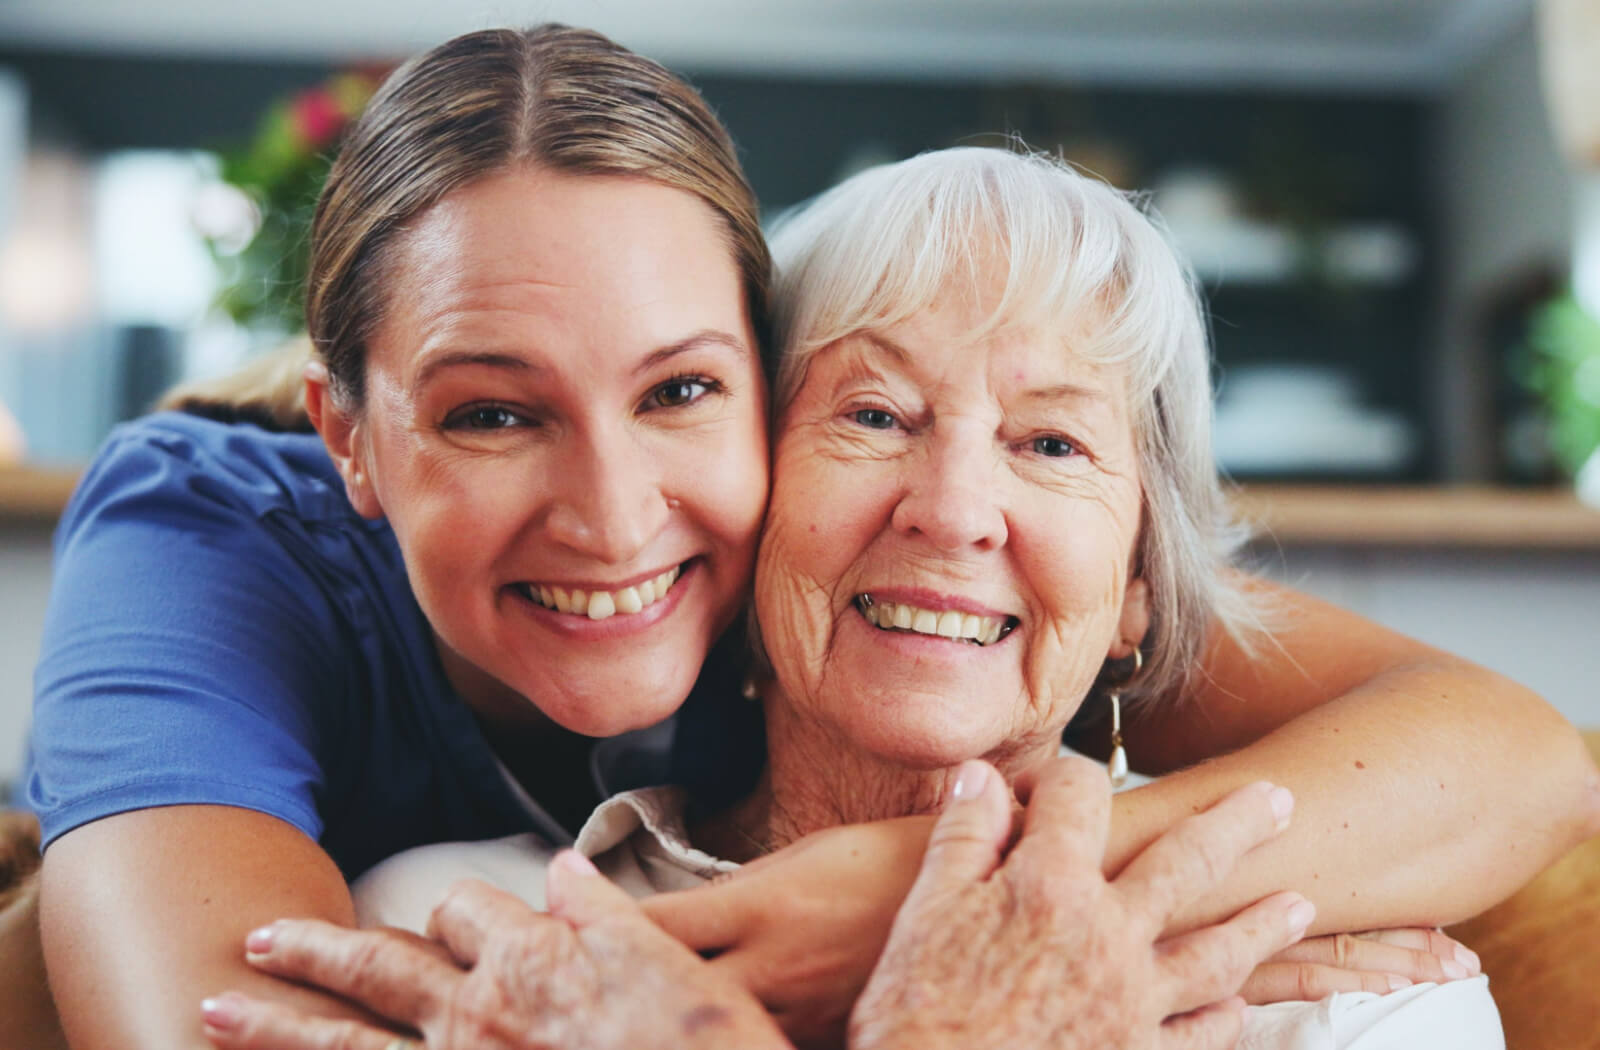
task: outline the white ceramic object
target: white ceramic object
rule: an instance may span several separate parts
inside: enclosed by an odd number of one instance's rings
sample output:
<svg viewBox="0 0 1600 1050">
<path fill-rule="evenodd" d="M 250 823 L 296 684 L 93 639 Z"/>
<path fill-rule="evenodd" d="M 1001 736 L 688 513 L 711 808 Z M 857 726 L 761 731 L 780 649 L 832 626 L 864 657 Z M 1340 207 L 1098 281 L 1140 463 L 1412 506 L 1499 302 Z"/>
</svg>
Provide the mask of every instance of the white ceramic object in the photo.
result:
<svg viewBox="0 0 1600 1050">
<path fill-rule="evenodd" d="M 1575 488 L 1578 499 L 1589 506 L 1600 509 L 1600 449 L 1596 449 L 1579 471 L 1575 480 Z"/>
</svg>

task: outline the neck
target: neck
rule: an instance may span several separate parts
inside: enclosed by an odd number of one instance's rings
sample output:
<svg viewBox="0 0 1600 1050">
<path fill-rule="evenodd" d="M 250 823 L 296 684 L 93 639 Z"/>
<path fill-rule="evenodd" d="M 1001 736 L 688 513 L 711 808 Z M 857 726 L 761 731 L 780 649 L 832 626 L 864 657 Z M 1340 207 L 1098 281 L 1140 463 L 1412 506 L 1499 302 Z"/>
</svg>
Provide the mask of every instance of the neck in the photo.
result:
<svg viewBox="0 0 1600 1050">
<path fill-rule="evenodd" d="M 939 812 L 947 798 L 960 762 L 919 768 L 859 750 L 830 727 L 795 711 L 787 702 L 765 700 L 768 761 L 757 787 L 741 801 L 697 828 L 695 836 L 711 854 L 744 862 L 779 849 L 811 833 L 831 827 Z M 1028 746 L 983 756 L 1008 777 L 1054 752 L 1052 747 Z"/>
</svg>

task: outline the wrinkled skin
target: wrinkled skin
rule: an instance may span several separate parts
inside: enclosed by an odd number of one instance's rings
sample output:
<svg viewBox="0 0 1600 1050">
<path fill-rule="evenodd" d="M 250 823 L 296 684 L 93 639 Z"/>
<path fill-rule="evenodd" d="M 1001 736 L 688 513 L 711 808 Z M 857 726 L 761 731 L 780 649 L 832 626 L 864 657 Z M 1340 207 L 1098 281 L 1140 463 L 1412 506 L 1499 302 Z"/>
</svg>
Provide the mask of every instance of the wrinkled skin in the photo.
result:
<svg viewBox="0 0 1600 1050">
<path fill-rule="evenodd" d="M 1292 799 L 1264 784 L 1249 785 L 1160 837 L 1111 882 L 1099 872 L 1111 811 L 1102 771 L 1076 758 L 1053 762 L 1037 777 L 1018 845 L 1004 853 L 1011 822 L 1008 794 L 996 772 L 979 762 L 963 765 L 958 795 L 938 821 L 921 872 L 894 925 L 887 947 L 850 1019 L 852 1050 L 973 1050 L 1029 1047 L 1142 1049 L 1231 1047 L 1239 1036 L 1244 1003 L 1234 993 L 1256 964 L 1300 938 L 1313 915 L 1310 903 L 1293 893 L 1277 894 L 1249 907 L 1223 924 L 1163 940 L 1161 931 L 1171 913 L 1216 884 L 1247 851 L 1285 826 Z"/>
<path fill-rule="evenodd" d="M 206 1033 L 217 1046 L 234 1050 L 386 1050 L 399 1031 L 419 1034 L 431 1050 L 579 1050 L 608 1047 L 657 1050 L 687 1046 L 789 1047 L 781 1032 L 756 1000 L 649 922 L 634 902 L 575 854 L 566 853 L 553 862 L 549 884 L 550 915 L 534 912 L 516 898 L 477 882 L 460 883 L 435 912 L 429 931 L 438 945 L 399 931 L 352 931 L 310 920 L 275 923 L 269 941 L 253 935 L 251 962 L 270 973 L 316 982 L 369 1008 L 394 1028 L 309 1017 L 279 1005 L 232 995 L 207 1002 Z"/>
</svg>

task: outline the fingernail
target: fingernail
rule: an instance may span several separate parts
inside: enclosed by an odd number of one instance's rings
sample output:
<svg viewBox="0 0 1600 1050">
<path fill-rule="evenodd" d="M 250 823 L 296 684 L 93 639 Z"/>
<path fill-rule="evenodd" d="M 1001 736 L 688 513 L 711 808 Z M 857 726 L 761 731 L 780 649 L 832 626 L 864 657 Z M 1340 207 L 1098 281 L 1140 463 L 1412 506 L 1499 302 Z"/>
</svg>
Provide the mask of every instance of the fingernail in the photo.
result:
<svg viewBox="0 0 1600 1050">
<path fill-rule="evenodd" d="M 1455 959 L 1471 973 L 1475 975 L 1482 972 L 1481 961 L 1477 954 L 1463 945 L 1457 944 L 1454 950 Z"/>
<path fill-rule="evenodd" d="M 1390 991 L 1396 991 L 1411 986 L 1412 982 L 1408 979 L 1398 975 L 1386 975 Z"/>
<path fill-rule="evenodd" d="M 1273 814 L 1277 823 L 1277 829 L 1281 831 L 1287 828 L 1294 806 L 1294 799 L 1291 791 L 1285 787 L 1277 786 L 1272 789 L 1269 795 L 1269 800 Z"/>
<path fill-rule="evenodd" d="M 970 760 L 960 765 L 951 794 L 952 801 L 956 801 L 974 798 L 981 794 L 987 773 L 982 763 Z"/>
<path fill-rule="evenodd" d="M 1308 900 L 1302 898 L 1289 909 L 1286 918 L 1291 935 L 1298 936 L 1304 933 L 1309 927 L 1316 914 L 1316 909 L 1313 903 Z"/>
<path fill-rule="evenodd" d="M 269 924 L 253 931 L 246 937 L 245 946 L 248 955 L 261 955 L 271 951 L 276 931 L 276 924 Z"/>
<path fill-rule="evenodd" d="M 587 876 L 598 875 L 598 870 L 590 859 L 577 851 L 569 849 L 562 852 L 555 859 L 554 863 L 560 865 L 573 874 Z"/>
<path fill-rule="evenodd" d="M 204 1022 L 211 1027 L 221 1030 L 233 1030 L 243 1021 L 243 1015 L 240 999 L 233 993 L 228 993 L 221 996 L 204 999 L 200 1005 Z"/>
<path fill-rule="evenodd" d="M 1468 974 L 1467 968 L 1454 959 L 1445 959 L 1441 961 L 1441 967 L 1446 977 L 1453 980 L 1465 978 Z"/>
</svg>

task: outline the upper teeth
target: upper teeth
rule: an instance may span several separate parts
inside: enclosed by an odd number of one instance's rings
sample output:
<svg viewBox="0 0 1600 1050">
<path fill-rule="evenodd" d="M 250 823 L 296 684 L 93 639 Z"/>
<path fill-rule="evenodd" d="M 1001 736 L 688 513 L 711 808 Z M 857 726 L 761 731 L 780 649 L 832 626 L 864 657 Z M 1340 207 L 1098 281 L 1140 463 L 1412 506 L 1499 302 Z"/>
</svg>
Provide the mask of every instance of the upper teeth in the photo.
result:
<svg viewBox="0 0 1600 1050">
<path fill-rule="evenodd" d="M 965 639 L 981 645 L 992 644 L 1008 633 L 1008 618 L 983 616 L 958 612 L 954 610 L 936 611 L 907 604 L 882 601 L 867 595 L 860 595 L 857 604 L 865 618 L 880 629 L 896 629 L 953 639 Z"/>
<path fill-rule="evenodd" d="M 564 613 L 587 616 L 593 620 L 603 620 L 619 613 L 628 614 L 636 613 L 665 596 L 680 574 L 680 567 L 674 566 L 652 579 L 616 591 L 572 589 L 555 586 L 527 584 L 524 588 L 526 593 L 541 604 Z"/>
</svg>

